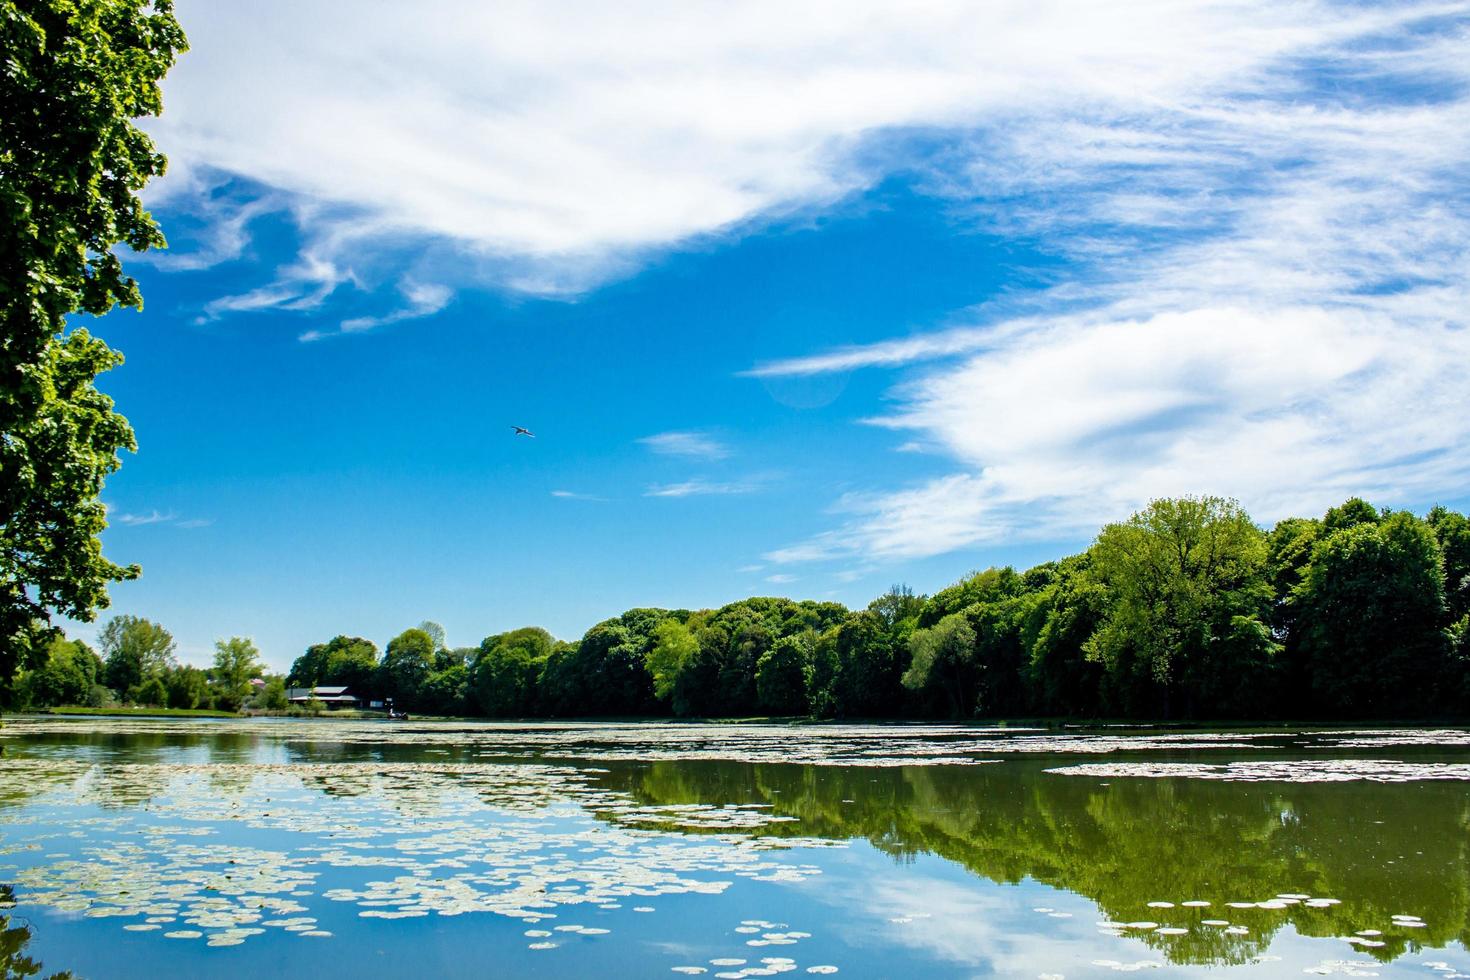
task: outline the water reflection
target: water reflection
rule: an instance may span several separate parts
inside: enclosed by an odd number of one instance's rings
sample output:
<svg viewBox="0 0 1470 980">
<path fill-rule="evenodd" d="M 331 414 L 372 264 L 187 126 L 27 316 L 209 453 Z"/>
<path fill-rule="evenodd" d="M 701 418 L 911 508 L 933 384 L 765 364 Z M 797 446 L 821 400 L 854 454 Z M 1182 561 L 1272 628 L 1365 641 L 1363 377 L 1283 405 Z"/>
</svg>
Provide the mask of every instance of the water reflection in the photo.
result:
<svg viewBox="0 0 1470 980">
<path fill-rule="evenodd" d="M 13 889 L 10 885 L 0 885 L 0 978 L 7 980 L 20 980 L 24 978 L 41 977 L 43 966 L 27 952 L 33 936 L 33 928 L 23 920 L 14 920 L 7 912 L 15 905 Z M 46 975 L 45 980 L 75 980 L 71 972 L 58 972 Z"/>
<path fill-rule="evenodd" d="M 1308 937 L 1352 936 L 1360 930 L 1380 930 L 1360 951 L 1385 962 L 1414 949 L 1470 939 L 1470 798 L 1463 783 L 1228 783 L 1199 780 L 1122 779 L 1099 781 L 1045 773 L 1050 760 L 964 768 L 920 766 L 890 769 L 657 762 L 610 776 L 641 801 L 658 805 L 760 803 L 797 821 L 763 826 L 759 833 L 865 839 L 900 862 L 926 852 L 944 857 L 994 882 L 1013 883 L 1029 878 L 1082 895 L 1096 903 L 1105 920 L 1121 923 L 1149 921 L 1190 930 L 1183 935 L 1136 934 L 1176 963 L 1237 964 L 1259 954 L 1287 922 Z M 1237 908 L 1228 903 L 1271 903 L 1282 894 L 1337 899 L 1325 908 L 1286 898 L 1280 908 Z M 1250 929 L 1244 935 L 1199 926 L 1203 920 L 1224 920 Z"/>
<path fill-rule="evenodd" d="M 289 726 L 205 733 L 112 730 L 97 726 L 16 739 L 0 767 L 5 856 L 31 846 L 27 838 L 88 837 L 88 848 L 64 861 L 31 863 L 19 871 L 23 899 L 86 915 L 150 917 L 127 927 L 230 946 L 272 927 L 322 938 L 320 899 L 351 905 L 359 916 L 390 918 L 487 912 L 535 923 L 576 905 L 612 908 L 635 896 L 718 894 L 735 878 L 799 883 L 821 873 L 818 865 L 771 862 L 772 846 L 867 841 L 902 869 L 928 854 L 944 859 L 989 883 L 1039 882 L 1095 902 L 1105 934 L 1135 938 L 1175 965 L 1256 963 L 1285 928 L 1305 937 L 1350 938 L 1342 953 L 1387 963 L 1411 951 L 1470 940 L 1470 784 L 1459 781 L 1256 782 L 1063 774 L 1095 754 L 1025 750 L 973 765 L 894 765 L 893 752 L 858 734 L 792 753 L 800 758 L 844 746 L 870 764 L 793 764 L 662 758 L 665 748 L 631 750 L 605 733 L 577 735 L 578 746 L 547 753 L 540 729 L 524 760 L 505 731 L 453 741 L 436 732 L 396 744 L 376 730 L 336 729 L 336 738 L 303 739 Z M 1392 735 L 1370 745 L 1343 745 L 1333 757 L 1397 757 L 1427 767 L 1461 765 L 1463 746 Z M 1156 739 L 1146 744 L 1150 758 L 1218 762 L 1243 755 L 1239 737 L 1175 747 Z M 1323 758 L 1275 740 L 1252 758 L 1292 759 L 1306 778 Z M 369 875 L 351 886 L 322 887 L 345 868 Z"/>
</svg>

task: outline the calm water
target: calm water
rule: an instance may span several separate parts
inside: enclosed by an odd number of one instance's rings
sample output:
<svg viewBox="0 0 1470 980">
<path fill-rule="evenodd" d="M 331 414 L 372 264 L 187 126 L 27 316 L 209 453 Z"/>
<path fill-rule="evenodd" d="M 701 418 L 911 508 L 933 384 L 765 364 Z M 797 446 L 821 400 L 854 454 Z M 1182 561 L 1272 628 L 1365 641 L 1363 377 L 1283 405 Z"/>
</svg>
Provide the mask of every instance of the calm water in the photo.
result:
<svg viewBox="0 0 1470 980">
<path fill-rule="evenodd" d="M 1141 971 L 1156 976 L 1470 976 L 1470 735 L 1463 731 L 1050 733 L 937 726 L 429 725 L 384 723 L 10 719 L 0 734 L 0 907 L 12 900 L 9 942 L 0 947 L 83 977 L 435 976 L 456 977 L 791 976 L 1085 978 Z"/>
</svg>

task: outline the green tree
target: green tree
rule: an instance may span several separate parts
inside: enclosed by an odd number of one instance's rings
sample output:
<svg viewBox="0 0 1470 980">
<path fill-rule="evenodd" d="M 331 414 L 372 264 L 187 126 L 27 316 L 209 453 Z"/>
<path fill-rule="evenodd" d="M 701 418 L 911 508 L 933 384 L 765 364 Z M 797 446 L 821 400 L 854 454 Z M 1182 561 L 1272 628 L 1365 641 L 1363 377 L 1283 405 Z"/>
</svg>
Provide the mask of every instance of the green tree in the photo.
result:
<svg viewBox="0 0 1470 980">
<path fill-rule="evenodd" d="M 540 675 L 556 643 L 548 631 L 535 627 L 528 627 L 486 637 L 482 642 L 470 666 L 469 687 L 470 695 L 478 710 L 491 717 L 522 716 L 532 714 L 538 709 Z"/>
<path fill-rule="evenodd" d="M 1322 520 L 1322 524 L 1325 534 L 1329 535 L 1338 531 L 1365 524 L 1377 524 L 1383 515 L 1364 499 L 1353 496 L 1340 505 L 1329 509 Z"/>
<path fill-rule="evenodd" d="M 699 645 L 693 633 L 685 624 L 673 619 L 667 619 L 660 623 L 653 632 L 654 645 L 645 658 L 645 665 L 652 678 L 654 694 L 660 701 L 671 702 L 678 676 L 687 661 L 698 650 Z"/>
<path fill-rule="evenodd" d="M 843 717 L 882 717 L 900 711 L 903 688 L 901 681 L 906 659 L 903 654 L 918 613 L 911 609 L 902 618 L 892 618 L 871 608 L 852 614 L 837 626 L 834 639 L 837 664 L 834 688 L 836 714 Z"/>
<path fill-rule="evenodd" d="M 132 120 L 161 111 L 160 80 L 186 43 L 168 0 L 91 2 L 0 0 L 0 48 L 5 54 L 0 79 L 0 369 L 0 687 L 9 687 L 21 652 L 43 648 L 24 637 L 54 614 L 90 621 L 107 603 L 107 585 L 137 576 L 137 566 L 119 566 L 102 557 L 99 535 L 107 523 L 99 495 L 105 478 L 120 466 L 117 453 L 135 447 L 132 428 L 94 384 L 96 377 L 122 359 L 82 328 L 67 332 L 66 317 L 78 311 L 98 317 L 117 305 L 139 307 L 142 302 L 135 281 L 124 275 L 115 245 L 140 251 L 163 244 L 163 237 L 137 196 L 149 178 L 162 173 L 166 162 Z"/>
<path fill-rule="evenodd" d="M 577 672 L 576 683 L 584 708 L 571 708 L 566 712 L 604 715 L 650 714 L 657 707 L 653 695 L 653 682 L 644 665 L 643 638 L 621 622 L 609 621 L 593 626 L 578 645 L 575 661 Z"/>
<path fill-rule="evenodd" d="M 954 613 L 946 616 L 932 627 L 915 631 L 909 640 L 910 664 L 902 678 L 904 687 L 944 699 L 951 717 L 968 717 L 975 712 L 978 683 L 975 659 L 975 634 L 964 613 Z"/>
<path fill-rule="evenodd" d="M 378 686 L 385 696 L 394 699 L 396 707 L 418 709 L 425 684 L 433 670 L 436 649 L 432 637 L 421 629 L 413 628 L 403 632 L 389 643 L 383 660 L 378 669 Z"/>
<path fill-rule="evenodd" d="M 473 658 L 478 654 L 478 648 L 472 647 L 463 647 L 451 649 L 441 647 L 435 653 L 435 672 L 441 672 L 456 666 L 468 667 Z"/>
<path fill-rule="evenodd" d="M 1038 602 L 1029 611 L 1023 633 L 1026 648 L 1028 681 L 1039 710 L 1045 714 L 1096 717 L 1102 713 L 1103 664 L 1085 654 L 1086 644 L 1106 616 L 1107 592 L 1089 572 L 1089 557 L 1086 553 L 1057 562 L 1050 582 L 1041 591 Z"/>
<path fill-rule="evenodd" d="M 466 713 L 469 673 L 465 664 L 453 664 L 443 669 L 432 672 L 425 681 L 419 696 L 419 710 L 438 715 L 462 715 Z"/>
<path fill-rule="evenodd" d="M 808 632 L 780 638 L 758 661 L 756 671 L 756 687 L 761 707 L 768 712 L 778 715 L 806 714 L 809 708 L 807 694 L 812 672 L 811 655 L 816 638 Z"/>
<path fill-rule="evenodd" d="M 915 595 L 912 589 L 904 584 L 895 584 L 883 595 L 876 598 L 866 608 L 881 620 L 887 629 L 893 630 L 906 621 L 916 621 L 924 609 L 926 602 L 924 597 Z"/>
<path fill-rule="evenodd" d="M 983 571 L 970 574 L 955 585 L 942 590 L 926 600 L 917 620 L 919 626 L 927 627 L 933 625 L 946 616 L 965 610 L 978 603 L 993 603 L 1019 595 L 1026 589 L 1023 579 L 1012 567 L 991 567 Z"/>
<path fill-rule="evenodd" d="M 266 684 L 259 696 L 259 705 L 262 709 L 270 711 L 285 711 L 289 706 L 285 681 L 281 675 L 273 675 L 267 678 Z"/>
<path fill-rule="evenodd" d="M 129 615 L 120 615 L 112 618 L 105 626 L 100 636 L 101 651 L 105 659 L 104 684 L 124 696 L 147 680 L 157 676 L 173 665 L 175 644 L 171 634 L 161 626 L 146 619 Z"/>
<path fill-rule="evenodd" d="M 818 637 L 813 647 L 811 655 L 811 669 L 808 682 L 808 703 L 812 715 L 819 718 L 832 718 L 838 713 L 838 685 L 842 672 L 842 665 L 837 646 L 840 627 L 832 627 Z"/>
<path fill-rule="evenodd" d="M 141 683 L 129 690 L 128 695 L 129 699 L 136 704 L 149 707 L 163 707 L 167 705 L 168 695 L 162 676 L 155 674 L 145 678 Z"/>
<path fill-rule="evenodd" d="M 209 682 L 208 674 L 202 669 L 188 665 L 181 665 L 167 671 L 163 676 L 164 684 L 167 690 L 167 707 L 185 709 L 208 708 L 213 706 L 214 691 Z"/>
<path fill-rule="evenodd" d="M 97 684 L 103 668 L 100 658 L 83 642 L 58 637 L 49 645 L 46 662 L 26 676 L 24 686 L 24 699 L 30 706 L 85 705 L 91 700 L 92 690 Z"/>
<path fill-rule="evenodd" d="M 760 659 L 770 648 L 779 635 L 768 628 L 764 619 L 751 616 L 747 613 L 747 617 L 735 620 L 729 643 L 721 663 L 719 686 L 722 703 L 721 713 L 737 716 L 751 714 L 758 709 L 759 703 L 755 680 L 756 670 Z"/>
<path fill-rule="evenodd" d="M 1158 499 L 1126 522 L 1105 526 L 1091 550 L 1091 573 L 1110 595 L 1108 616 L 1086 646 L 1122 684 L 1123 705 L 1136 713 L 1191 716 L 1260 711 L 1270 686 L 1263 672 L 1275 654 L 1272 645 L 1253 651 L 1248 661 L 1233 659 L 1242 636 L 1270 635 L 1235 620 L 1238 616 L 1264 624 L 1271 615 L 1271 593 L 1266 578 L 1266 537 L 1235 501 L 1214 497 Z"/>
<path fill-rule="evenodd" d="M 1470 520 L 1464 515 L 1437 505 L 1426 515 L 1426 521 L 1434 532 L 1443 556 L 1446 601 L 1451 621 L 1458 621 L 1470 613 Z"/>
<path fill-rule="evenodd" d="M 676 676 L 672 702 L 674 713 L 682 717 L 715 716 L 727 713 L 721 687 L 721 676 L 729 640 L 727 631 L 722 626 L 707 626 L 696 633 L 698 648 L 685 660 Z"/>
<path fill-rule="evenodd" d="M 419 624 L 418 629 L 429 635 L 436 651 L 447 650 L 447 637 L 444 627 L 435 621 L 425 620 Z"/>
<path fill-rule="evenodd" d="M 1431 527 L 1407 512 L 1398 512 L 1376 523 L 1348 524 L 1319 542 L 1298 593 L 1302 650 L 1318 711 L 1336 718 L 1391 715 L 1417 717 L 1435 709 L 1442 701 L 1457 697 L 1459 684 L 1448 676 L 1450 666 L 1442 558 Z"/>
<path fill-rule="evenodd" d="M 378 652 L 375 644 L 364 638 L 339 635 L 326 643 L 313 645 L 294 662 L 287 678 L 287 685 L 297 687 L 344 686 L 359 696 L 371 693 L 378 664 Z"/>
<path fill-rule="evenodd" d="M 215 648 L 213 674 L 219 704 L 227 710 L 238 710 L 251 693 L 250 679 L 260 677 L 264 670 L 259 653 L 252 640 L 242 637 L 232 637 L 227 640 L 216 641 Z"/>
</svg>

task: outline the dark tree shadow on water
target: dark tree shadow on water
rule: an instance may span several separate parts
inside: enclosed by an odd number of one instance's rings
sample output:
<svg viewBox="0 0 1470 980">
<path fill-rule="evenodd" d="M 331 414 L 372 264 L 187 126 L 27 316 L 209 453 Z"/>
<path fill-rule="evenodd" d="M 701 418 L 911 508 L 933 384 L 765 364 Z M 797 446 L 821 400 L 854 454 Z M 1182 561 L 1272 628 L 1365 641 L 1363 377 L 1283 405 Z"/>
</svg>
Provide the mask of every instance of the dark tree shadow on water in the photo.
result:
<svg viewBox="0 0 1470 980">
<path fill-rule="evenodd" d="M 15 919 L 8 913 L 15 905 L 12 885 L 0 885 L 0 980 L 25 980 L 42 977 L 43 966 L 27 954 L 26 949 L 33 936 L 32 927 L 22 919 Z M 77 980 L 74 974 L 69 971 L 46 974 L 43 980 Z"/>
</svg>

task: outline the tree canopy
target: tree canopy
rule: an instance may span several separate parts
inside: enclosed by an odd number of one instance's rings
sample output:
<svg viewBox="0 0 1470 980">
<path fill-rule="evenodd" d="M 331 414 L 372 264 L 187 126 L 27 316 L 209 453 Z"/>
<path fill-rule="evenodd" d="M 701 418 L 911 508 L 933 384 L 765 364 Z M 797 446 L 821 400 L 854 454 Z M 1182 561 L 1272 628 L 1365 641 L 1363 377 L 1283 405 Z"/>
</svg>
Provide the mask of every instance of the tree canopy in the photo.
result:
<svg viewBox="0 0 1470 980">
<path fill-rule="evenodd" d="M 135 448 L 132 428 L 94 384 L 96 376 L 121 362 L 121 357 L 82 328 L 67 330 L 66 317 L 77 312 L 98 317 L 116 306 L 141 307 L 137 283 L 123 272 L 116 245 L 139 251 L 163 245 L 163 236 L 137 196 L 149 179 L 162 173 L 166 162 L 134 120 L 161 112 L 160 80 L 187 43 L 167 0 L 115 0 L 88 2 L 0 0 L 0 47 L 5 53 L 0 78 L 0 431 L 0 683 L 8 683 L 24 653 L 44 651 L 44 629 L 53 614 L 89 621 L 107 602 L 107 585 L 137 576 L 137 566 L 119 566 L 103 557 L 98 536 L 107 523 L 99 495 L 104 479 L 119 467 L 118 451 Z"/>
<path fill-rule="evenodd" d="M 1379 510 L 1355 497 L 1318 518 L 1286 518 L 1263 530 L 1233 501 L 1209 496 L 1157 500 L 1129 519 L 1104 526 L 1088 550 L 1021 571 L 1008 567 L 982 569 L 927 597 L 899 585 L 857 611 L 831 603 L 756 596 L 702 611 L 638 607 L 595 624 L 581 638 L 565 643 L 535 625 L 492 634 L 475 647 L 451 650 L 422 625 L 394 636 L 381 659 L 373 641 L 344 634 L 308 647 L 289 672 L 292 686 L 341 685 L 362 700 L 394 699 L 395 707 L 419 713 L 500 717 L 652 716 L 729 717 L 805 715 L 820 718 L 959 718 L 1329 719 L 1458 717 L 1470 710 L 1470 624 L 1450 585 L 1465 566 L 1469 521 L 1439 506 L 1424 516 Z M 103 663 L 81 644 L 50 641 L 4 698 L 33 705 L 78 700 L 234 708 L 255 669 L 254 646 L 240 637 L 220 642 L 212 670 L 176 664 L 168 631 L 139 617 L 118 616 L 102 632 Z M 249 702 L 262 708 L 285 700 L 269 681 Z"/>
</svg>

